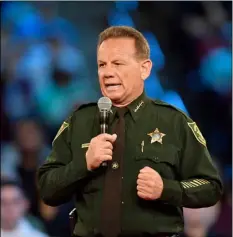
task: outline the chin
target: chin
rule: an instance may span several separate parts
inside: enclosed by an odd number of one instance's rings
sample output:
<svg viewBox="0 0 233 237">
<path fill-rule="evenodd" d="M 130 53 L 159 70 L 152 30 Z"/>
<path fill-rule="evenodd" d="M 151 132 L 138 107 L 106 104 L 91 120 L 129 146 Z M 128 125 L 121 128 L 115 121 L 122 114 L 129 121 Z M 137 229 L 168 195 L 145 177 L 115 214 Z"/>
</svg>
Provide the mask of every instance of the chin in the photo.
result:
<svg viewBox="0 0 233 237">
<path fill-rule="evenodd" d="M 107 92 L 109 93 L 105 93 L 105 96 L 109 98 L 113 101 L 120 101 L 122 99 L 123 95 L 123 93 L 119 92 Z"/>
</svg>

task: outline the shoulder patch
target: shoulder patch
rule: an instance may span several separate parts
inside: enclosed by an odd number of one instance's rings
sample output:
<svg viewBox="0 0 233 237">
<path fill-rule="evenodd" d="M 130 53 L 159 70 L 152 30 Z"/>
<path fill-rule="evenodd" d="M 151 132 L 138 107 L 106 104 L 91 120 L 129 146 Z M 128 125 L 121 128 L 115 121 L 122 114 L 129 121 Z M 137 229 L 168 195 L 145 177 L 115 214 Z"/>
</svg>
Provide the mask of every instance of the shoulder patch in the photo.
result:
<svg viewBox="0 0 233 237">
<path fill-rule="evenodd" d="M 188 125 L 191 129 L 195 137 L 198 141 L 199 142 L 206 147 L 206 141 L 197 125 L 195 122 L 188 122 Z"/>
<path fill-rule="evenodd" d="M 67 127 L 68 129 L 69 123 L 65 122 L 63 122 L 63 123 L 59 129 L 52 143 L 53 145 L 54 142 L 61 134 Z"/>
</svg>

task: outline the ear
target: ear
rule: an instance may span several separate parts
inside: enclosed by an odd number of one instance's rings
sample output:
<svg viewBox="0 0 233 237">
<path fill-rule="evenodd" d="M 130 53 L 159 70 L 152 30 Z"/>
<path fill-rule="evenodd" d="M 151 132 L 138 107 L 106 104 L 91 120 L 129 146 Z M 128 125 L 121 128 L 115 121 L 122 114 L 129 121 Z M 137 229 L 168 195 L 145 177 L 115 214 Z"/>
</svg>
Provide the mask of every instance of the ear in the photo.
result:
<svg viewBox="0 0 233 237">
<path fill-rule="evenodd" d="M 147 59 L 141 62 L 141 76 L 142 80 L 144 80 L 148 78 L 151 72 L 152 66 L 152 61 L 149 59 Z"/>
</svg>

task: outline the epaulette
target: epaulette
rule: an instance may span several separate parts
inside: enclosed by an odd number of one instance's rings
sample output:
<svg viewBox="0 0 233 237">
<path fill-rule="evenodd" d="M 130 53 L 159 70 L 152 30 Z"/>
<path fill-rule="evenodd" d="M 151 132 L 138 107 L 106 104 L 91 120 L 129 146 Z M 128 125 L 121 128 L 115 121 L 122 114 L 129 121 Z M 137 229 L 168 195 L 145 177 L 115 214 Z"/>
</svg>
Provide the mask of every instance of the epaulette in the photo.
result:
<svg viewBox="0 0 233 237">
<path fill-rule="evenodd" d="M 92 107 L 97 105 L 97 102 L 88 102 L 90 103 L 86 103 L 75 106 L 74 110 L 72 111 L 75 112 L 82 109 L 89 107 Z"/>
<path fill-rule="evenodd" d="M 168 107 L 177 111 L 184 115 L 186 119 L 190 120 L 190 117 L 183 111 L 172 105 L 160 100 L 152 100 L 154 104 L 155 103 L 157 105 Z"/>
<path fill-rule="evenodd" d="M 68 120 L 72 118 L 76 113 L 77 112 L 85 108 L 87 108 L 92 107 L 97 105 L 97 103 L 93 102 L 88 102 L 90 103 L 78 104 L 75 106 L 74 107 L 71 112 L 67 119 Z"/>
<path fill-rule="evenodd" d="M 187 124 L 191 130 L 195 137 L 198 141 L 200 143 L 206 147 L 206 141 L 201 132 L 199 128 L 196 123 L 196 122 L 193 121 L 186 113 L 174 106 L 165 102 L 158 100 L 154 101 L 153 99 L 153 101 L 156 105 L 165 106 L 175 110 L 179 112 L 186 118 L 187 122 Z"/>
<path fill-rule="evenodd" d="M 68 117 L 62 124 L 59 129 L 52 143 L 53 146 L 55 140 L 60 136 L 63 131 L 67 128 L 69 129 L 70 121 L 75 113 L 76 112 L 79 110 L 89 107 L 96 106 L 97 104 L 98 103 L 91 102 L 89 103 L 82 104 L 75 106 L 75 107 L 71 113 Z"/>
</svg>

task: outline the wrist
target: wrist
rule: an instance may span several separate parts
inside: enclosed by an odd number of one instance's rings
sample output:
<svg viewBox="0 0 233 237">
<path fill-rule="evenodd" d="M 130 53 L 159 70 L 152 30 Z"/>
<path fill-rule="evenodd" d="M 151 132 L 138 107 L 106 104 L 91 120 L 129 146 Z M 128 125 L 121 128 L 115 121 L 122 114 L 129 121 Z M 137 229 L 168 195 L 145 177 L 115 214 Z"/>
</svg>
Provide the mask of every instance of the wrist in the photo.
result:
<svg viewBox="0 0 233 237">
<path fill-rule="evenodd" d="M 169 204 L 180 206 L 182 202 L 182 190 L 179 182 L 174 180 L 165 179 L 161 179 L 163 180 L 163 189 L 160 197 L 159 200 L 163 201 Z"/>
</svg>

